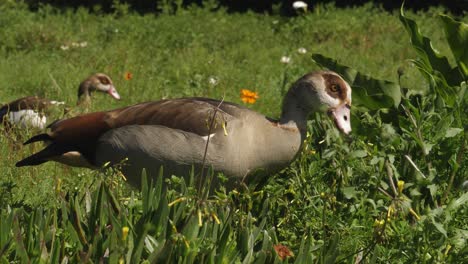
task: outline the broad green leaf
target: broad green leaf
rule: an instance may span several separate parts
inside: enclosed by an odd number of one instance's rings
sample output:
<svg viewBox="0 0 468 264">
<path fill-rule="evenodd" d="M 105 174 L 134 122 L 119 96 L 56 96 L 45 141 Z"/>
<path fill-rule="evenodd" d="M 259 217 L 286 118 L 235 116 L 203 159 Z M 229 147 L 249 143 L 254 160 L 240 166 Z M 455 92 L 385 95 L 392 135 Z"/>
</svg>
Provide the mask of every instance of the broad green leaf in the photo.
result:
<svg viewBox="0 0 468 264">
<path fill-rule="evenodd" d="M 435 184 L 430 184 L 432 185 L 428 185 L 427 187 L 429 190 L 432 197 L 435 197 L 438 189 L 440 188 Z"/>
<path fill-rule="evenodd" d="M 17 214 L 15 213 L 13 224 L 12 232 L 15 239 L 16 250 L 16 254 L 20 257 L 22 263 L 30 263 L 30 260 L 22 238 L 23 238 L 21 231 L 20 221 Z"/>
<path fill-rule="evenodd" d="M 397 108 L 401 101 L 401 93 L 399 85 L 390 81 L 382 80 L 375 79 L 369 76 L 362 74 L 358 72 L 357 76 L 352 85 L 361 88 L 366 91 L 370 97 L 375 98 L 379 101 L 382 107 L 391 107 L 393 102 L 393 107 Z"/>
<path fill-rule="evenodd" d="M 314 247 L 312 239 L 313 239 L 311 230 L 310 232 L 309 230 L 309 235 L 304 235 L 303 239 L 302 239 L 298 254 L 296 259 L 294 263 L 314 263 L 314 258 L 313 251 L 314 251 L 313 247 Z"/>
<path fill-rule="evenodd" d="M 468 78 L 468 24 L 461 22 L 456 21 L 452 18 L 446 15 L 441 14 L 440 17 L 443 23 L 444 28 L 449 46 L 458 64 L 461 71 L 464 75 L 465 79 Z"/>
<path fill-rule="evenodd" d="M 81 209 L 78 202 L 74 199 L 73 198 L 71 205 L 72 214 L 73 218 L 72 221 L 71 221 L 81 243 L 84 246 L 88 244 L 88 242 L 86 238 L 86 234 L 82 226 Z"/>
<path fill-rule="evenodd" d="M 413 47 L 419 55 L 419 58 L 413 61 L 417 67 L 430 84 L 430 86 L 443 100 L 449 107 L 453 107 L 456 99 L 456 91 L 455 87 L 459 86 L 466 78 L 465 70 L 459 67 L 453 67 L 449 64 L 448 59 L 433 48 L 431 41 L 428 37 L 422 35 L 420 32 L 416 22 L 404 16 L 402 4 L 400 12 L 400 21 L 402 22 L 410 36 L 410 40 Z M 447 24 L 450 32 L 447 34 L 447 38 L 454 38 L 461 30 L 454 30 L 451 24 Z M 457 52 L 461 51 L 459 50 L 457 43 L 454 47 Z M 460 59 L 456 59 L 458 64 L 461 65 L 458 61 Z M 449 39 L 447 40 L 450 42 L 453 40 Z M 456 41 L 460 43 L 464 41 Z M 466 62 L 463 67 L 466 67 Z"/>
<path fill-rule="evenodd" d="M 327 250 L 326 255 L 325 253 L 324 263 L 329 264 L 337 263 L 336 262 L 336 258 L 338 257 L 340 249 L 339 242 L 340 239 L 339 234 L 334 234 L 332 238 L 330 238 L 330 241 Z"/>
<path fill-rule="evenodd" d="M 346 199 L 351 199 L 356 197 L 356 194 L 357 192 L 355 187 L 345 187 L 342 189 L 343 195 L 344 195 Z"/>
<path fill-rule="evenodd" d="M 460 229 L 459 230 L 458 228 L 453 231 L 454 235 L 452 236 L 450 240 L 453 245 L 457 248 L 461 249 L 466 248 L 466 244 L 468 236 L 468 230 Z"/>
<path fill-rule="evenodd" d="M 106 185 L 104 189 L 107 196 L 107 199 L 110 204 L 112 208 L 114 213 L 116 214 L 120 214 L 121 209 L 119 204 L 118 201 L 114 195 L 114 193 L 110 190 L 108 186 Z"/>
<path fill-rule="evenodd" d="M 136 241 L 136 245 L 132 258 L 132 263 L 139 263 L 141 260 L 141 255 L 143 251 L 145 239 L 148 234 L 148 232 L 151 228 L 151 224 L 150 223 L 146 223 L 143 227 L 142 232 L 137 234 Z"/>
<path fill-rule="evenodd" d="M 422 35 L 417 24 L 414 20 L 405 17 L 403 10 L 403 5 L 401 6 L 399 19 L 402 23 L 407 31 L 410 37 L 411 44 L 415 49 L 419 56 L 423 61 L 425 66 L 429 67 L 429 71 L 431 72 L 434 70 L 440 72 L 445 78 L 450 86 L 454 86 L 459 85 L 463 81 L 460 74 L 456 68 L 452 68 L 448 60 L 445 56 L 441 55 L 439 51 L 435 50 L 432 45 L 431 40 L 427 37 Z"/>
<path fill-rule="evenodd" d="M 367 152 L 364 150 L 356 150 L 350 153 L 350 155 L 351 157 L 356 158 L 362 158 L 367 156 Z"/>
<path fill-rule="evenodd" d="M 461 128 L 449 128 L 446 130 L 445 137 L 446 138 L 448 138 L 456 136 L 458 134 L 464 130 Z"/>
<path fill-rule="evenodd" d="M 182 231 L 182 233 L 189 242 L 191 242 L 196 239 L 198 234 L 199 234 L 200 229 L 199 220 L 197 216 L 196 215 L 192 215 L 184 227 Z"/>
<path fill-rule="evenodd" d="M 222 234 L 216 245 L 217 247 L 217 252 L 220 259 L 223 259 L 225 255 L 226 256 L 227 256 L 226 247 L 228 243 L 229 236 L 231 233 L 231 225 L 225 225 L 227 226 L 223 229 Z"/>
<path fill-rule="evenodd" d="M 375 110 L 383 108 L 398 107 L 401 100 L 401 92 L 398 84 L 388 81 L 375 79 L 359 72 L 349 67 L 339 64 L 337 61 L 319 54 L 313 54 L 312 57 L 315 62 L 322 67 L 324 67 L 334 71 L 341 75 L 353 88 L 352 99 L 353 97 L 353 103 L 364 107 L 371 110 Z"/>
<path fill-rule="evenodd" d="M 462 196 L 457 199 L 450 202 L 447 208 L 449 211 L 458 209 L 460 206 L 465 205 L 468 203 L 468 192 L 467 192 L 462 195 Z"/>
<path fill-rule="evenodd" d="M 59 263 L 60 257 L 60 248 L 61 250 L 60 240 L 58 239 L 56 239 L 52 246 L 52 248 L 50 254 L 50 263 Z"/>
<path fill-rule="evenodd" d="M 447 236 L 447 232 L 441 223 L 439 223 L 434 220 L 433 219 L 433 224 L 440 233 L 442 233 L 446 238 Z"/>
</svg>

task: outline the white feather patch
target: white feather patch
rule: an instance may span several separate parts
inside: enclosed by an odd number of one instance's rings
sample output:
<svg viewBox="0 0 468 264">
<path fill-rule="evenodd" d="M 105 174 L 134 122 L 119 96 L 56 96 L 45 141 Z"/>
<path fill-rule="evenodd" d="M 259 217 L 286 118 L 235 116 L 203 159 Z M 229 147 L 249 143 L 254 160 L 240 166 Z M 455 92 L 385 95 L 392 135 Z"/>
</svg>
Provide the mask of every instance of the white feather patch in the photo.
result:
<svg viewBox="0 0 468 264">
<path fill-rule="evenodd" d="M 210 139 L 214 137 L 215 135 L 215 133 L 214 133 L 212 134 L 211 134 L 207 136 L 202 136 L 202 139 L 206 141 L 207 141 L 209 137 Z"/>
<path fill-rule="evenodd" d="M 29 128 L 33 127 L 35 128 L 44 129 L 46 125 L 47 119 L 45 116 L 41 116 L 40 114 L 35 111 L 30 109 L 25 109 L 27 110 L 11 111 L 9 113 L 9 118 L 10 122 L 14 123 L 22 128 Z"/>
<path fill-rule="evenodd" d="M 53 100 L 49 102 L 53 105 L 62 105 L 66 103 L 62 101 L 57 101 Z"/>
</svg>

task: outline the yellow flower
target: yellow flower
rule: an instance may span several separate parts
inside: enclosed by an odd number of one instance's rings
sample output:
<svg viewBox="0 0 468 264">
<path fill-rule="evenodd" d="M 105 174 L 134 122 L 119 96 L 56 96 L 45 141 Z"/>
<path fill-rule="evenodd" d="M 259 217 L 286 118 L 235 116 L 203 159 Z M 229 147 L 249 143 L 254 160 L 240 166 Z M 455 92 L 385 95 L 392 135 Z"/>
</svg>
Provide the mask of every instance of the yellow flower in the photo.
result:
<svg viewBox="0 0 468 264">
<path fill-rule="evenodd" d="M 399 194 L 401 194 L 404 187 L 405 182 L 401 180 L 399 180 L 397 184 Z"/>
<path fill-rule="evenodd" d="M 133 74 L 130 72 L 125 72 L 124 77 L 125 81 L 126 79 L 127 81 L 132 79 L 133 78 Z"/>
<path fill-rule="evenodd" d="M 380 221 L 377 219 L 375 219 L 374 223 L 374 227 L 378 227 L 380 225 Z"/>
<path fill-rule="evenodd" d="M 241 100 L 245 103 L 247 103 L 252 104 L 256 102 L 256 101 L 259 97 L 257 92 L 254 92 L 247 89 L 242 89 L 241 92 Z"/>
<path fill-rule="evenodd" d="M 129 231 L 129 227 L 125 226 L 122 228 L 122 240 L 125 241 L 126 241 Z"/>
</svg>

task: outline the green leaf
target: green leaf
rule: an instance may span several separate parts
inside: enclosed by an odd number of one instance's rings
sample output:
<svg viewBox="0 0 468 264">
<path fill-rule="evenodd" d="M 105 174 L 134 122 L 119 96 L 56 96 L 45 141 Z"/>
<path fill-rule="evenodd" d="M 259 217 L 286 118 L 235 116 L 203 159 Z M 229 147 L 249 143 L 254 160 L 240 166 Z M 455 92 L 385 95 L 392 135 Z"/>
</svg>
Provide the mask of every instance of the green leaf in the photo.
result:
<svg viewBox="0 0 468 264">
<path fill-rule="evenodd" d="M 150 223 L 147 223 L 143 225 L 143 228 L 141 233 L 137 234 L 136 241 L 136 245 L 132 258 L 132 263 L 137 263 L 141 262 L 141 255 L 143 251 L 145 239 L 148 234 L 149 229 L 150 231 L 151 225 Z"/>
<path fill-rule="evenodd" d="M 444 28 L 446 35 L 447 40 L 453 55 L 459 66 L 466 79 L 468 76 L 468 24 L 461 22 L 456 21 L 452 18 L 446 15 L 441 14 L 440 17 L 443 23 Z"/>
<path fill-rule="evenodd" d="M 356 195 L 357 191 L 356 191 L 355 187 L 345 187 L 342 189 L 343 195 L 344 195 L 346 199 L 351 199 L 356 197 Z"/>
<path fill-rule="evenodd" d="M 435 197 L 438 189 L 440 188 L 435 184 L 430 184 L 432 185 L 428 185 L 427 187 L 429 190 L 432 197 Z"/>
<path fill-rule="evenodd" d="M 351 157 L 356 158 L 362 158 L 367 156 L 367 152 L 364 150 L 356 150 L 350 153 L 350 155 Z"/>
<path fill-rule="evenodd" d="M 110 190 L 108 186 L 106 185 L 104 189 L 107 196 L 107 199 L 110 204 L 112 208 L 114 213 L 116 214 L 120 214 L 121 209 L 118 201 L 111 190 Z"/>
<path fill-rule="evenodd" d="M 447 232 L 443 226 L 442 224 L 437 222 L 433 219 L 433 224 L 439 232 L 443 234 L 446 238 L 447 236 Z"/>
<path fill-rule="evenodd" d="M 22 263 L 30 263 L 30 260 L 27 251 L 23 242 L 23 236 L 21 230 L 20 221 L 17 214 L 15 212 L 13 223 L 13 235 L 15 239 L 16 250 L 16 254 L 20 257 Z"/>
<path fill-rule="evenodd" d="M 445 134 L 445 138 L 450 138 L 455 136 L 464 130 L 460 128 L 448 128 Z"/>
<path fill-rule="evenodd" d="M 352 99 L 353 97 L 353 103 L 364 107 L 370 110 L 375 110 L 383 108 L 398 107 L 401 100 L 401 92 L 398 84 L 388 81 L 375 79 L 349 67 L 339 64 L 337 61 L 319 54 L 313 54 L 312 57 L 315 62 L 320 66 L 334 71 L 341 75 L 353 88 Z"/>
<path fill-rule="evenodd" d="M 302 240 L 301 243 L 297 257 L 294 263 L 314 263 L 314 258 L 315 260 L 313 253 L 315 251 L 314 246 L 312 234 L 314 233 L 310 230 L 308 235 L 304 235 Z"/>
<path fill-rule="evenodd" d="M 339 241 L 340 239 L 339 234 L 334 234 L 331 238 L 328 245 L 326 255 L 325 253 L 324 263 L 329 264 L 331 264 L 336 263 L 336 259 L 338 256 L 340 248 L 339 245 Z"/>
<path fill-rule="evenodd" d="M 452 200 L 449 204 L 447 208 L 449 211 L 458 209 L 460 206 L 465 205 L 468 203 L 468 192 L 465 192 L 462 196 L 455 200 Z"/>
<path fill-rule="evenodd" d="M 198 234 L 199 234 L 200 229 L 198 217 L 196 215 L 192 215 L 189 220 L 184 227 L 182 231 L 182 233 L 186 238 L 189 242 L 191 242 L 196 239 Z"/>
<path fill-rule="evenodd" d="M 50 263 L 59 263 L 60 257 L 60 248 L 61 250 L 60 240 L 58 239 L 57 238 L 53 244 L 52 249 L 50 253 Z"/>
<path fill-rule="evenodd" d="M 422 35 L 417 24 L 414 20 L 405 17 L 403 10 L 403 5 L 401 6 L 399 19 L 402 23 L 410 36 L 410 40 L 412 45 L 413 46 L 426 67 L 430 67 L 428 69 L 431 74 L 433 70 L 440 72 L 446 79 L 450 86 L 459 85 L 463 80 L 460 75 L 457 69 L 453 69 L 449 63 L 448 59 L 433 48 L 431 41 L 428 37 Z"/>
</svg>

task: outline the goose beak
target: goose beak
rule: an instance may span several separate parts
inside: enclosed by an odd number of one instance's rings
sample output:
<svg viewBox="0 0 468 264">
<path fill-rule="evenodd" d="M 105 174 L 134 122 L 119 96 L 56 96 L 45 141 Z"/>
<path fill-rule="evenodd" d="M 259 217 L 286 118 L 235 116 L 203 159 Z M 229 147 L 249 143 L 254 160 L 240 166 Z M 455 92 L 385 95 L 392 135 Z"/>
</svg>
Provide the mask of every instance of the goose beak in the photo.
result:
<svg viewBox="0 0 468 264">
<path fill-rule="evenodd" d="M 114 99 L 119 100 L 120 100 L 121 97 L 120 96 L 114 86 L 112 85 L 110 89 L 108 90 L 108 94 L 114 98 Z"/>
<path fill-rule="evenodd" d="M 330 109 L 328 113 L 333 117 L 335 124 L 340 131 L 347 135 L 351 132 L 350 110 L 350 105 L 348 104 L 342 104 L 342 105 L 336 108 Z"/>
</svg>

